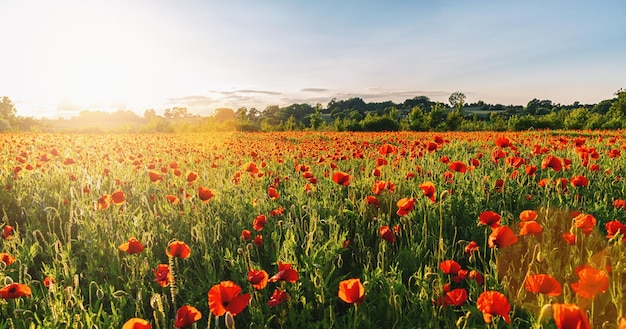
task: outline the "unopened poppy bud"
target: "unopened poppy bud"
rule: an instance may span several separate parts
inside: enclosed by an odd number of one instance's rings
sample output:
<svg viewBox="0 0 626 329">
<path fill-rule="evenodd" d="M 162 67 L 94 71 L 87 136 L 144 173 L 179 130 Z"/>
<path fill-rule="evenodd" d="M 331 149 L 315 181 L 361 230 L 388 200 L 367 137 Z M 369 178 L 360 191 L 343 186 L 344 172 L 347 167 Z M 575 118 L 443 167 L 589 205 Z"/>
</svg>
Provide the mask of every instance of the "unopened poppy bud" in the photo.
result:
<svg viewBox="0 0 626 329">
<path fill-rule="evenodd" d="M 449 191 L 448 190 L 444 190 L 440 195 L 440 199 L 443 199 L 449 195 Z"/>
<path fill-rule="evenodd" d="M 251 250 L 253 249 L 253 245 L 252 243 L 248 243 L 246 246 L 247 250 Z"/>
<path fill-rule="evenodd" d="M 104 297 L 104 293 L 102 289 L 98 288 L 97 292 L 96 290 L 96 295 L 99 300 L 102 300 Z"/>
<path fill-rule="evenodd" d="M 237 249 L 237 253 L 241 255 L 245 254 L 244 253 L 243 247 L 242 249 L 241 247 Z"/>
<path fill-rule="evenodd" d="M 225 326 L 229 329 L 235 329 L 235 323 L 233 315 L 228 311 L 225 314 L 224 320 L 225 322 Z"/>
<path fill-rule="evenodd" d="M 278 226 L 281 227 L 282 227 L 283 223 L 283 220 L 279 220 L 277 223 Z"/>
<path fill-rule="evenodd" d="M 552 310 L 552 306 L 551 304 L 547 304 L 543 306 L 540 312 L 539 318 L 539 322 L 548 321 L 553 318 L 552 317 L 553 312 Z"/>
<path fill-rule="evenodd" d="M 542 252 L 543 251 L 538 251 L 536 258 L 537 262 L 542 263 L 544 262 L 545 258 Z"/>
</svg>

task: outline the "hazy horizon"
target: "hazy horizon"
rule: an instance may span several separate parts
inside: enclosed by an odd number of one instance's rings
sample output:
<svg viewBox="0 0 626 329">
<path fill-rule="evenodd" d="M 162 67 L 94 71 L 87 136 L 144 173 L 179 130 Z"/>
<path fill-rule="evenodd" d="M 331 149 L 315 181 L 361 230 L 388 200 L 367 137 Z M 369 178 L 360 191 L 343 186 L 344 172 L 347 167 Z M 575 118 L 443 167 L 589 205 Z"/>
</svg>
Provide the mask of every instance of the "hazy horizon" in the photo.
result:
<svg viewBox="0 0 626 329">
<path fill-rule="evenodd" d="M 75 116 L 82 110 L 103 111 L 132 110 L 140 115 L 151 108 L 162 114 L 165 108 L 187 107 L 190 113 L 208 115 L 218 107 L 255 107 L 260 110 L 270 105 L 284 106 L 295 103 L 326 104 L 332 99 L 362 98 L 367 102 L 392 101 L 398 103 L 415 96 L 424 96 L 446 103 L 451 92 L 462 91 L 470 103 L 481 100 L 489 104 L 524 105 L 534 98 L 551 100 L 561 104 L 593 104 L 612 97 L 616 91 L 626 87 L 626 41 L 626 3 L 617 0 L 600 2 L 572 1 L 481 2 L 477 3 L 402 1 L 387 3 L 372 1 L 315 2 L 285 1 L 258 2 L 247 0 L 226 2 L 208 1 L 80 1 L 66 0 L 50 3 L 40 0 L 27 2 L 2 2 L 0 10 L 7 15 L 0 23 L 0 35 L 8 50 L 0 53 L 0 96 L 8 95 L 15 104 L 19 115 L 50 118 Z"/>
</svg>

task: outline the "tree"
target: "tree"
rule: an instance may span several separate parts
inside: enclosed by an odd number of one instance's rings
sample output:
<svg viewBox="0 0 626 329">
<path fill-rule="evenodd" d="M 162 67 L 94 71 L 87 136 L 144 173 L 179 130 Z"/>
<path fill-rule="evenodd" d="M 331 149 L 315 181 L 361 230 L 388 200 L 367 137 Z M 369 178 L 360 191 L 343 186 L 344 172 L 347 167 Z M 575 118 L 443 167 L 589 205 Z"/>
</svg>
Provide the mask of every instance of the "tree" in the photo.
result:
<svg viewBox="0 0 626 329">
<path fill-rule="evenodd" d="M 165 108 L 164 114 L 164 118 L 169 119 L 173 118 L 173 114 L 171 109 L 167 108 L 166 110 Z"/>
<path fill-rule="evenodd" d="M 408 116 L 409 120 L 409 129 L 415 131 L 428 131 L 430 128 L 430 120 L 429 116 L 426 116 L 420 105 L 415 105 L 412 109 Z"/>
<path fill-rule="evenodd" d="M 322 116 L 321 109 L 321 105 L 317 103 L 314 113 L 310 115 L 310 126 L 312 130 L 316 130 L 320 128 L 325 122 Z"/>
<path fill-rule="evenodd" d="M 242 122 L 246 121 L 248 118 L 248 111 L 246 107 L 241 107 L 235 112 L 237 119 L 237 121 Z"/>
<path fill-rule="evenodd" d="M 3 120 L 7 121 L 2 123 L 2 127 L 0 127 L 0 131 L 11 130 L 12 125 L 16 122 L 16 110 L 14 105 L 11 100 L 7 96 L 3 96 L 0 102 L 0 119 L 5 119 Z"/>
<path fill-rule="evenodd" d="M 222 123 L 229 120 L 234 120 L 236 119 L 236 115 L 234 110 L 230 108 L 219 108 L 215 110 L 215 115 L 214 115 L 216 122 L 221 123 Z"/>
<path fill-rule="evenodd" d="M 144 115 L 143 115 L 146 120 L 150 120 L 150 118 L 155 117 L 156 117 L 156 111 L 153 109 L 148 109 L 144 111 Z"/>
<path fill-rule="evenodd" d="M 429 114 L 429 123 L 430 121 L 431 128 L 440 130 L 444 128 L 445 124 L 445 115 L 444 111 L 445 107 L 442 103 L 438 102 L 431 108 L 431 112 Z"/>
<path fill-rule="evenodd" d="M 452 107 L 457 109 L 458 113 L 462 115 L 463 113 L 463 107 L 465 103 L 466 97 L 462 92 L 458 91 L 456 91 L 449 96 L 449 101 Z"/>
<path fill-rule="evenodd" d="M 618 119 L 626 118 L 626 90 L 620 89 L 614 95 L 618 97 L 613 100 L 611 107 L 609 109 L 609 115 L 614 118 L 620 118 Z"/>
<path fill-rule="evenodd" d="M 175 118 L 183 118 L 187 116 L 187 108 L 185 107 L 174 107 L 172 110 L 172 116 Z"/>
</svg>

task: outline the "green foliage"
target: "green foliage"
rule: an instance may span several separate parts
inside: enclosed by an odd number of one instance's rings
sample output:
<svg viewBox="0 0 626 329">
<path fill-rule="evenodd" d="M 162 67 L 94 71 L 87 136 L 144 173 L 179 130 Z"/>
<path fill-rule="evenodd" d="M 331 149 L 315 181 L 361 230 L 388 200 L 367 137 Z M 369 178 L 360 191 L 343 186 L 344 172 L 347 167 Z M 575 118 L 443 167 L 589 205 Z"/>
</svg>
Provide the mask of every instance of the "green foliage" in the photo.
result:
<svg viewBox="0 0 626 329">
<path fill-rule="evenodd" d="M 365 118 L 361 123 L 362 129 L 366 131 L 399 131 L 399 123 L 395 120 L 387 116 L 381 116 L 377 115 L 367 114 Z"/>
</svg>

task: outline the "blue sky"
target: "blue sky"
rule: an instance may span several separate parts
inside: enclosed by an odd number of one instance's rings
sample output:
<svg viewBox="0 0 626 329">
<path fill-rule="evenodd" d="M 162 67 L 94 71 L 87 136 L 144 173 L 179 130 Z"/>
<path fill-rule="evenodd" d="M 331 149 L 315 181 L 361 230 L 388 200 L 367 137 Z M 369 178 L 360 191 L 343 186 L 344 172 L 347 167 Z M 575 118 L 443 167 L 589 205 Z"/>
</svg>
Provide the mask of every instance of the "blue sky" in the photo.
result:
<svg viewBox="0 0 626 329">
<path fill-rule="evenodd" d="M 219 107 L 255 107 L 261 110 L 270 105 L 288 105 L 293 103 L 326 104 L 333 98 L 362 97 L 366 102 L 391 100 L 395 102 L 422 95 L 443 103 L 454 90 L 465 93 L 469 102 L 476 102 L 525 105 L 533 98 L 548 99 L 560 104 L 594 103 L 611 98 L 618 89 L 626 86 L 626 1 L 321 1 L 141 1 L 65 1 L 0 1 L 0 38 L 5 45 L 0 53 L 0 95 L 9 96 L 16 105 L 19 115 L 42 117 L 73 116 L 81 110 L 132 110 L 141 115 L 149 107 L 161 114 L 166 107 L 185 106 L 193 113 L 207 115 Z"/>
</svg>

